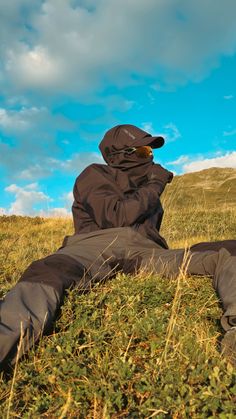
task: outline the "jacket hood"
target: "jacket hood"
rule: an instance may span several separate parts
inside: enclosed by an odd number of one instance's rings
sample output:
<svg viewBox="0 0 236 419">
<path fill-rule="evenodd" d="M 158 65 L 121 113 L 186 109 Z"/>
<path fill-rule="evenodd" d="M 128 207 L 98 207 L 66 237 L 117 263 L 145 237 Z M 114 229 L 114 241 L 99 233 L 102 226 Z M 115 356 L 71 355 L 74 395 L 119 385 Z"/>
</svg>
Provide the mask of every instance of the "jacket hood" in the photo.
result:
<svg viewBox="0 0 236 419">
<path fill-rule="evenodd" d="M 147 158 L 141 158 L 136 156 L 135 153 L 131 154 L 124 152 L 116 154 L 111 154 L 113 153 L 124 150 L 128 148 L 149 145 L 153 148 L 158 148 L 164 146 L 164 138 L 160 136 L 153 137 L 148 133 L 133 125 L 118 125 L 112 128 L 106 132 L 99 146 L 101 152 L 104 159 L 108 165 L 114 167 L 119 168 L 124 170 L 142 164 L 152 161 L 153 157 Z"/>
</svg>

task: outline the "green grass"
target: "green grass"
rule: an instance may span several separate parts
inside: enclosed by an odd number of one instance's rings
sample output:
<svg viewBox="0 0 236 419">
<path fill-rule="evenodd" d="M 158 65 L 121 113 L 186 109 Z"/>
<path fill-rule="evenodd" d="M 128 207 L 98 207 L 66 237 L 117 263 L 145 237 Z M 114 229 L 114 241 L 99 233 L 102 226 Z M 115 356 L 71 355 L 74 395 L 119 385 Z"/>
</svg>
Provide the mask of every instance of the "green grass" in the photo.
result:
<svg viewBox="0 0 236 419">
<path fill-rule="evenodd" d="M 127 276 L 119 274 L 114 280 L 98 285 L 88 294 L 79 294 L 76 290 L 70 291 L 65 300 L 61 314 L 55 324 L 54 332 L 49 336 L 44 336 L 28 355 L 17 364 L 14 376 L 0 376 L 0 417 L 33 418 L 161 418 L 211 418 L 232 419 L 236 417 L 236 372 L 221 356 L 219 348 L 222 331 L 219 321 L 222 311 L 209 278 L 180 275 L 177 280 L 169 280 L 152 274 L 148 275 Z M 73 232 L 72 220 L 20 217 L 0 217 L 1 294 L 5 295 L 31 261 L 50 254 L 59 247 L 64 236 Z M 179 247 L 192 244 L 200 240 L 211 240 L 235 238 L 236 224 L 236 211 L 233 206 L 199 207 L 192 202 L 192 206 L 180 209 L 170 204 L 170 197 L 165 198 L 166 214 L 161 234 L 167 237 L 171 247 Z"/>
</svg>

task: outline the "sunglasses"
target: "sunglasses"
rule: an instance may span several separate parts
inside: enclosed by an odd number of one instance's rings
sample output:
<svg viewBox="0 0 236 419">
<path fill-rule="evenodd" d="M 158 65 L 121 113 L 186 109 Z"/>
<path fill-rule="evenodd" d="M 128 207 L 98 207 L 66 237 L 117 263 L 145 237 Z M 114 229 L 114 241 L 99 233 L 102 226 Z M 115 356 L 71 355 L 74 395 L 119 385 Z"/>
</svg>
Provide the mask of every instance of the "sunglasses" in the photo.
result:
<svg viewBox="0 0 236 419">
<path fill-rule="evenodd" d="M 148 157 L 153 155 L 152 147 L 148 146 L 142 146 L 138 147 L 129 147 L 122 150 L 117 151 L 109 153 L 110 156 L 122 153 L 129 155 L 131 155 L 135 153 L 137 156 L 143 158 Z"/>
</svg>

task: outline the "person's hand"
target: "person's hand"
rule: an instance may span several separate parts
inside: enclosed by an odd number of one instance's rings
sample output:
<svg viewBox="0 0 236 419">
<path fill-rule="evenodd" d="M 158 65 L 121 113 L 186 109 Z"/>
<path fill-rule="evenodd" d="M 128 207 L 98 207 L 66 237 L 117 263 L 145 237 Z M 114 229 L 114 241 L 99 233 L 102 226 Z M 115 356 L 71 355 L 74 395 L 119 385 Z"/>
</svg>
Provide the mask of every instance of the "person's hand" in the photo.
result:
<svg viewBox="0 0 236 419">
<path fill-rule="evenodd" d="M 173 177 L 173 173 L 162 167 L 161 165 L 157 164 L 153 164 L 150 169 L 150 171 L 148 174 L 148 183 L 156 183 L 160 182 L 164 184 L 170 183 L 172 181 Z"/>
</svg>

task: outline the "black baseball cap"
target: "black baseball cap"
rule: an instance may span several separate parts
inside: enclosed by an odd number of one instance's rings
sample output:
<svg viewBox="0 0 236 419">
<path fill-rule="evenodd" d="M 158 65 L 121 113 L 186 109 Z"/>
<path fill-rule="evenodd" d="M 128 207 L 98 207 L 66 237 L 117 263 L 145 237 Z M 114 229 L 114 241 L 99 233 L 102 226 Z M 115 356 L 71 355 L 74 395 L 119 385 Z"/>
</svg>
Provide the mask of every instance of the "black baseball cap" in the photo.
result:
<svg viewBox="0 0 236 419">
<path fill-rule="evenodd" d="M 120 125 L 116 127 L 114 127 L 116 134 L 116 136 L 120 138 L 118 139 L 117 137 L 118 143 L 120 139 L 121 141 L 125 145 L 129 146 L 138 147 L 148 145 L 152 147 L 153 148 L 159 148 L 163 146 L 165 141 L 163 137 L 161 136 L 153 136 L 145 131 L 133 125 L 125 124 L 127 125 Z"/>
</svg>

